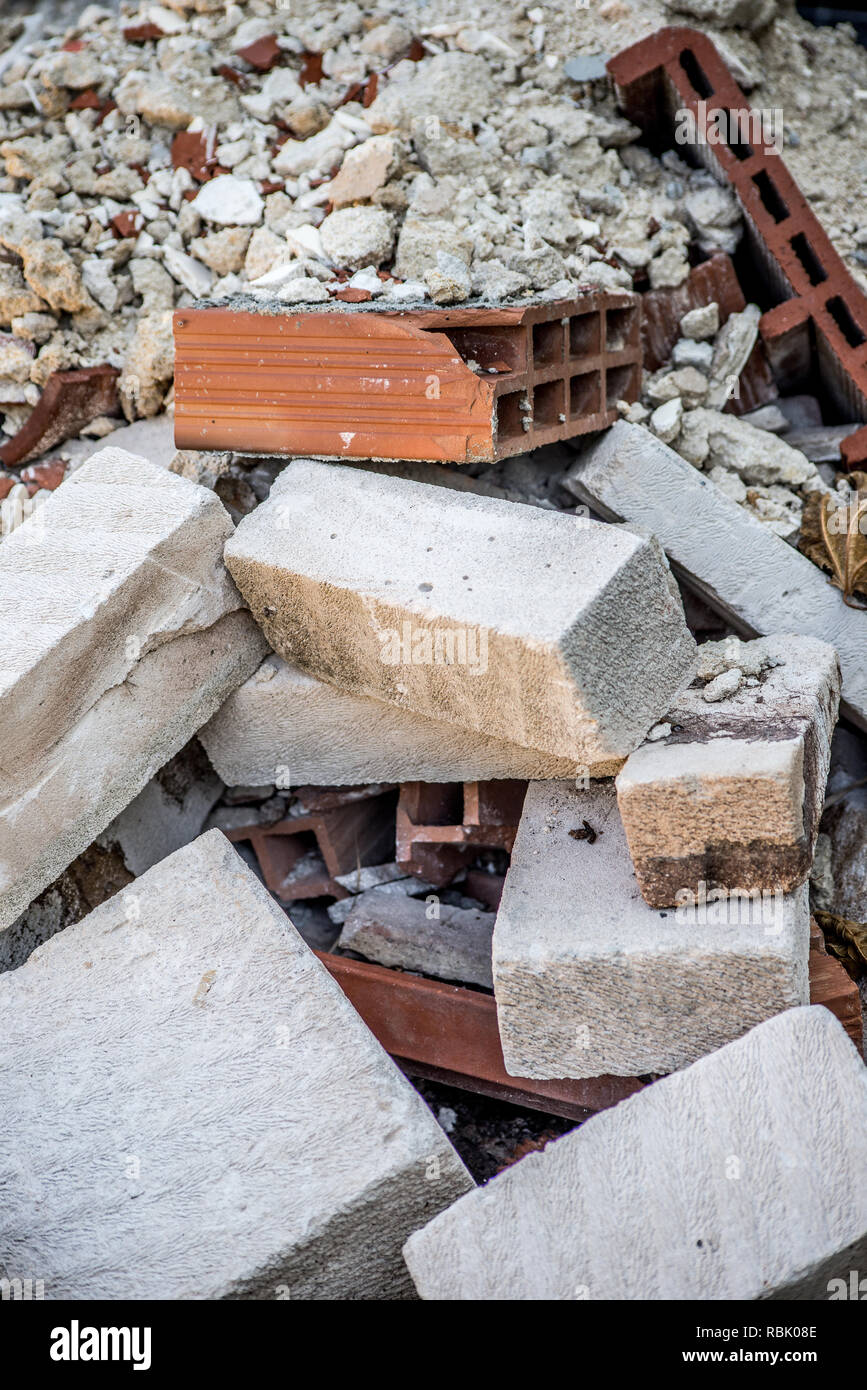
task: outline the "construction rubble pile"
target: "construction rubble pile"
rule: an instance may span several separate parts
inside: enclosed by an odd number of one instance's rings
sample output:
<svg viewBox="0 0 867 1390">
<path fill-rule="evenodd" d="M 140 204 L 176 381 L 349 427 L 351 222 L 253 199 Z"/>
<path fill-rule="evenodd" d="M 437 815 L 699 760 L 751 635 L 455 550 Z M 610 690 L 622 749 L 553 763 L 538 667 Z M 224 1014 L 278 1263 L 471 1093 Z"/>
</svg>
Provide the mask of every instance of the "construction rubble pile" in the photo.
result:
<svg viewBox="0 0 867 1390">
<path fill-rule="evenodd" d="M 867 241 L 848 121 L 866 122 L 867 56 L 846 28 L 817 30 L 778 0 L 519 5 L 397 5 L 144 0 L 116 11 L 91 4 L 61 33 L 0 19 L 0 692 L 0 1014 L 8 1064 L 0 1072 L 0 1279 L 41 1279 L 48 1299 L 820 1299 L 867 1256 L 867 1093 L 861 1003 L 867 965 Z M 495 1098 L 556 1119 L 553 1142 L 528 1143 L 481 1186 L 465 1161 L 454 1109 L 426 1105 L 426 1083 Z M 647 104 L 648 82 L 706 109 L 724 71 L 752 107 L 785 112 L 785 123 L 708 162 Z"/>
</svg>

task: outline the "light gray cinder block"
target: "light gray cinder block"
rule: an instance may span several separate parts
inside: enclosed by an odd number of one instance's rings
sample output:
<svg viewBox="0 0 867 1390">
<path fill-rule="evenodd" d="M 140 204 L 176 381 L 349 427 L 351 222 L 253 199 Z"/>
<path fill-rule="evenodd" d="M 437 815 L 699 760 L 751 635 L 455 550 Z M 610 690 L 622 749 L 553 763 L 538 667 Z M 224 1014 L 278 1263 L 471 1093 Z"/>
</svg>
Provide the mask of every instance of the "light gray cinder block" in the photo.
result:
<svg viewBox="0 0 867 1390">
<path fill-rule="evenodd" d="M 674 1076 L 659 1081 L 516 1164 L 458 1202 L 409 1239 L 403 1253 L 421 1296 L 433 1300 L 826 1300 L 831 1280 L 865 1268 L 867 1253 L 867 1071 L 837 1019 L 819 1006 L 786 1012 Z"/>
<path fill-rule="evenodd" d="M 790 631 L 822 640 L 836 648 L 842 668 L 842 712 L 867 730 L 867 645 L 863 614 L 845 605 L 841 593 L 816 565 L 722 492 L 715 483 L 643 427 L 620 421 L 579 457 L 565 483 L 580 498 L 610 520 L 624 520 L 657 537 L 672 562 L 696 591 L 746 637 Z"/>
<path fill-rule="evenodd" d="M 645 900 L 654 907 L 675 906 L 683 892 L 706 888 L 792 890 L 809 876 L 821 815 L 839 698 L 839 665 L 833 648 L 815 639 L 786 635 L 743 642 L 736 638 L 700 646 L 698 676 L 692 687 L 677 696 L 664 721 L 629 758 L 616 779 L 618 804 L 638 882 Z"/>
<path fill-rule="evenodd" d="M 273 648 L 287 661 L 356 695 L 366 695 L 423 715 L 594 768 L 630 753 L 693 669 L 695 652 L 674 581 L 655 542 L 574 516 L 311 460 L 294 460 L 279 476 L 267 501 L 242 520 L 225 550 L 227 564 Z"/>
<path fill-rule="evenodd" d="M 780 1011 L 808 1002 L 809 907 L 806 884 L 793 892 L 728 898 L 723 894 L 696 895 L 691 904 L 662 911 L 649 907 L 638 890 L 612 784 L 605 781 L 584 792 L 565 782 L 530 783 L 492 939 L 494 986 L 505 1065 L 510 1075 L 545 1079 L 666 1073 L 685 1066 Z"/>
<path fill-rule="evenodd" d="M 282 785 L 353 785 L 376 782 L 427 781 L 431 782 L 528 779 L 575 776 L 579 769 L 575 761 L 530 749 L 343 690 L 286 663 L 272 653 L 252 676 L 235 690 L 199 734 L 213 766 L 228 785 L 267 785 L 279 779 Z M 604 770 L 613 774 L 623 762 L 617 758 Z"/>
<path fill-rule="evenodd" d="M 215 494 L 121 450 L 106 449 L 95 456 L 57 490 L 43 507 L 0 545 L 0 612 L 6 625 L 0 668 L 0 712 L 5 723 L 0 765 L 0 926 L 4 929 L 93 841 L 261 662 L 268 645 L 248 613 L 222 562 L 222 546 L 233 528 Z"/>
<path fill-rule="evenodd" d="M 434 1118 L 270 896 L 219 831 L 211 831 L 144 874 L 126 890 L 39 948 L 21 968 L 0 977 L 0 1002 L 7 1059 L 0 1073 L 0 1106 L 5 1117 L 0 1166 L 0 1276 L 43 1278 L 46 1299 L 338 1299 L 406 1297 L 413 1292 L 399 1251 L 407 1236 L 473 1184 Z"/>
</svg>

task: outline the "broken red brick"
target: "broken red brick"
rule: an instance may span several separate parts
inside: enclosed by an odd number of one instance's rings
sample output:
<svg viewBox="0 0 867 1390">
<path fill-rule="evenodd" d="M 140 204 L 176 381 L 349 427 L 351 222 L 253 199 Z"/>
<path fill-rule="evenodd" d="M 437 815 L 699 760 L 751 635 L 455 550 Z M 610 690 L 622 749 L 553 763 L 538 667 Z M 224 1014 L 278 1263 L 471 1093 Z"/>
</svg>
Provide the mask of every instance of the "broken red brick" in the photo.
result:
<svg viewBox="0 0 867 1390">
<path fill-rule="evenodd" d="M 333 292 L 333 297 L 344 302 L 353 303 L 365 302 L 371 300 L 373 296 L 369 291 L 358 288 L 345 288 Z"/>
<path fill-rule="evenodd" d="M 328 809 L 312 810 L 268 826 L 254 825 L 225 832 L 232 842 L 248 841 L 256 854 L 267 888 L 284 902 L 315 897 L 330 896 L 340 900 L 349 894 L 335 879 L 357 867 L 388 862 L 394 853 L 395 791 L 378 786 L 371 789 L 338 789 L 338 804 Z M 357 799 L 347 798 L 346 792 L 362 792 Z"/>
<path fill-rule="evenodd" d="M 165 37 L 164 31 L 157 25 L 151 22 L 146 22 L 141 24 L 129 26 L 122 30 L 124 41 L 131 43 L 141 43 Z"/>
<path fill-rule="evenodd" d="M 141 212 L 128 210 L 117 214 L 110 219 L 110 224 L 115 230 L 121 239 L 136 236 L 144 224 L 144 217 Z"/>
<path fill-rule="evenodd" d="M 48 378 L 38 404 L 16 435 L 0 448 L 0 463 L 9 466 L 37 457 L 59 443 L 78 434 L 82 428 L 98 416 L 116 414 L 119 408 L 117 389 L 118 369 L 107 365 L 52 373 Z"/>
<path fill-rule="evenodd" d="M 216 171 L 215 138 L 212 132 L 210 137 L 204 132 L 179 131 L 175 134 L 171 147 L 171 158 L 174 169 L 185 168 L 197 182 L 204 182 L 210 179 Z"/>
<path fill-rule="evenodd" d="M 692 113 L 698 139 L 692 144 L 678 146 L 679 153 L 693 156 L 730 184 L 738 196 L 766 281 L 780 302 L 761 317 L 760 332 L 778 385 L 789 392 L 805 388 L 815 372 L 844 418 L 867 418 L 867 298 L 854 281 L 760 123 L 751 123 L 748 142 L 740 133 L 719 141 L 714 112 L 750 112 L 749 103 L 710 39 L 695 29 L 677 27 L 664 29 L 613 57 L 607 64 L 625 111 L 657 143 L 672 139 L 673 112 L 686 109 Z M 841 450 L 850 468 L 867 462 L 867 426 L 845 439 Z"/>
<path fill-rule="evenodd" d="M 99 109 L 103 103 L 103 98 L 100 96 L 95 88 L 88 88 L 78 93 L 71 101 L 69 105 L 71 110 L 86 109 Z"/>
<path fill-rule="evenodd" d="M 606 427 L 617 419 L 617 401 L 637 399 L 641 376 L 640 298 L 628 292 L 593 291 L 571 300 L 519 306 L 333 312 L 300 309 L 281 316 L 219 308 L 182 310 L 175 314 L 176 372 L 175 438 L 178 447 L 354 458 L 391 458 L 467 462 L 495 460 Z M 339 396 L 325 389 L 333 379 L 341 382 Z"/>
<path fill-rule="evenodd" d="M 401 788 L 396 817 L 396 861 L 412 873 L 441 888 L 449 883 L 466 864 L 471 852 L 483 848 L 511 851 L 516 836 L 527 783 L 512 780 L 475 783 L 404 783 Z"/>
<path fill-rule="evenodd" d="M 61 51 L 70 52 L 78 52 L 83 50 L 86 46 L 85 41 L 78 39 L 70 39 L 63 44 Z"/>
<path fill-rule="evenodd" d="M 216 73 L 234 85 L 245 89 L 249 84 L 246 76 L 238 70 L 233 68 L 227 64 L 222 64 L 217 68 Z"/>
<path fill-rule="evenodd" d="M 6 497 L 16 483 L 17 479 L 13 476 L 8 474 L 0 474 L 0 502 Z"/>
<path fill-rule="evenodd" d="M 260 72 L 269 72 L 281 56 L 281 50 L 275 35 L 271 34 L 257 40 L 243 48 L 236 50 L 236 55 Z"/>
<path fill-rule="evenodd" d="M 66 465 L 61 459 L 52 459 L 25 467 L 21 471 L 21 480 L 36 491 L 42 489 L 53 491 L 63 482 L 66 472 Z"/>
<path fill-rule="evenodd" d="M 285 185 L 283 182 L 274 180 L 262 180 L 259 185 L 261 195 L 264 197 L 284 189 Z"/>
<path fill-rule="evenodd" d="M 298 76 L 299 84 L 303 87 L 309 84 L 315 85 L 322 81 L 323 73 L 323 54 L 305 51 L 302 55 L 302 67 Z"/>
<path fill-rule="evenodd" d="M 714 302 L 718 303 L 721 325 L 733 313 L 742 311 L 746 303 L 731 259 L 726 253 L 718 252 L 691 270 L 687 280 L 675 288 L 648 291 L 642 297 L 642 334 L 645 368 L 653 373 L 668 361 L 673 347 L 680 335 L 679 322 L 689 310 Z M 772 374 L 763 343 L 759 340 L 741 374 L 739 397 L 728 400 L 726 408 L 736 414 L 744 413 L 776 399 L 779 394 Z"/>
</svg>

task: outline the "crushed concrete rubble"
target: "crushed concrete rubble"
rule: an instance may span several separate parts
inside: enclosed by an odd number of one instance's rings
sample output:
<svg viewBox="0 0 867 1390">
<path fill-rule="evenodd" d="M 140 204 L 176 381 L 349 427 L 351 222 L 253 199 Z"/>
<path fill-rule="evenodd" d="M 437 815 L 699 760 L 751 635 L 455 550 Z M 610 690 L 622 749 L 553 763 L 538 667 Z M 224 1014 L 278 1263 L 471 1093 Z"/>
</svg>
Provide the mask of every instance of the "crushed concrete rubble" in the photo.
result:
<svg viewBox="0 0 867 1390">
<path fill-rule="evenodd" d="M 434 1117 L 367 1030 L 342 993 L 219 831 L 212 831 L 159 864 L 76 926 L 60 934 L 0 980 L 5 1037 L 27 1060 L 24 1068 L 4 1068 L 0 1086 L 13 1166 L 5 1175 L 0 1234 L 2 1267 L 39 1269 L 51 1298 L 277 1298 L 310 1299 L 407 1297 L 411 1287 L 399 1251 L 407 1236 L 473 1185 Z M 107 1160 L 94 1171 L 94 1148 L 108 1132 L 116 1152 L 142 1155 L 132 1178 L 125 1163 Z M 194 1126 L 189 1121 L 191 1096 L 198 1095 L 205 1109 Z M 158 1109 L 143 1103 L 153 1089 L 161 1096 Z"/>
<path fill-rule="evenodd" d="M 230 520 L 214 494 L 120 450 L 106 449 L 89 461 L 0 546 L 5 633 L 0 703 L 9 736 L 4 759 L 0 872 L 0 925 L 6 927 L 114 819 L 261 661 L 266 645 L 222 565 L 222 548 L 231 530 Z"/>
<path fill-rule="evenodd" d="M 838 1022 L 820 1007 L 785 1012 L 670 1078 L 666 1078 L 510 1168 L 480 1190 L 465 1197 L 409 1239 L 403 1252 L 421 1297 L 434 1300 L 661 1299 L 751 1300 L 828 1298 L 829 1279 L 844 1278 L 867 1240 L 863 1134 L 867 1119 L 867 1072 Z M 833 1175 L 822 1166 L 824 1153 L 838 1156 Z M 739 1183 L 723 1155 L 737 1155 Z"/>
<path fill-rule="evenodd" d="M 625 755 L 667 708 L 668 698 L 692 671 L 695 651 L 674 583 L 655 544 L 621 531 L 534 508 L 309 460 L 295 460 L 281 473 L 267 501 L 242 521 L 225 549 L 227 565 L 271 645 L 287 661 L 352 692 L 593 767 Z M 520 613 L 503 595 L 522 593 Z M 516 674 L 530 663 L 534 673 L 529 683 Z M 594 634 L 605 628 L 603 645 L 594 647 Z"/>
<path fill-rule="evenodd" d="M 680 694 L 663 722 L 627 760 L 616 780 L 618 806 L 642 895 L 654 907 L 676 906 L 683 891 L 697 892 L 701 882 L 707 887 L 791 891 L 809 876 L 822 809 L 839 699 L 839 666 L 834 648 L 811 638 L 780 636 L 744 643 L 733 637 L 700 646 L 697 678 L 692 687 Z"/>
<path fill-rule="evenodd" d="M 643 901 L 636 882 L 612 783 L 599 782 L 584 792 L 567 782 L 549 782 L 530 785 L 496 922 L 493 945 L 494 989 L 506 1068 L 513 1075 L 546 1078 L 657 1074 L 680 1069 L 774 1014 L 808 1002 L 809 907 L 806 885 L 788 893 L 729 894 L 724 890 L 684 894 L 676 910 L 654 910 Z"/>
<path fill-rule="evenodd" d="M 0 17 L 0 1005 L 3 1023 L 0 1295 L 32 1273 L 49 1299 L 438 1299 L 817 1300 L 867 1258 L 867 1093 L 861 1001 L 867 1006 L 867 422 L 867 221 L 863 209 L 867 58 L 852 26 L 815 27 L 787 0 L 611 0 L 546 5 L 235 0 L 34 0 L 29 17 Z M 774 119 L 715 153 L 669 127 L 739 84 L 748 114 Z M 484 1105 L 508 1140 L 479 1152 Z"/>
<path fill-rule="evenodd" d="M 580 455 L 566 483 L 575 495 L 609 520 L 625 521 L 657 537 L 672 562 L 699 594 L 745 635 L 793 632 L 828 642 L 837 650 L 842 672 L 842 711 L 867 730 L 867 655 L 863 615 L 846 605 L 820 569 L 731 499 L 714 480 L 703 475 L 643 426 L 622 420 Z M 654 485 L 646 486 L 650 474 Z"/>
</svg>

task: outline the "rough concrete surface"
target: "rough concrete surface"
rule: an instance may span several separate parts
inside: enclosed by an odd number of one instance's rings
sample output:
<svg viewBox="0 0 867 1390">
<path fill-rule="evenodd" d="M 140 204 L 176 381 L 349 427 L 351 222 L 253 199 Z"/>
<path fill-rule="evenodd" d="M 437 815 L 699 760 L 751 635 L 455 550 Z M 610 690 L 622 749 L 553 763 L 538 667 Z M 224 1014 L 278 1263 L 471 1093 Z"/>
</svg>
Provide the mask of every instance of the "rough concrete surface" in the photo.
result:
<svg viewBox="0 0 867 1390">
<path fill-rule="evenodd" d="M 618 804 L 641 892 L 653 907 L 675 906 L 683 889 L 697 890 L 702 881 L 707 888 L 791 890 L 809 876 L 823 803 L 839 696 L 839 665 L 833 648 L 815 639 L 786 635 L 744 643 L 734 638 L 700 647 L 698 679 L 676 698 L 661 727 L 670 732 L 646 742 L 629 757 L 616 780 Z M 731 694 L 716 700 L 713 683 L 734 675 Z"/>
<path fill-rule="evenodd" d="M 506 1069 L 513 1075 L 545 1079 L 668 1072 L 681 1068 L 780 1011 L 808 1002 L 809 905 L 806 886 L 768 898 L 697 901 L 676 910 L 654 910 L 643 901 L 634 874 L 612 782 L 579 792 L 568 782 L 530 784 L 508 872 L 493 937 L 494 988 Z"/>
<path fill-rule="evenodd" d="M 222 564 L 221 549 L 232 524 L 215 494 L 134 456 L 107 448 L 61 485 L 38 512 L 0 546 L 0 595 L 6 638 L 0 660 L 0 706 L 7 734 L 0 755 L 0 927 L 6 927 L 96 837 L 257 666 L 268 649 Z"/>
<path fill-rule="evenodd" d="M 439 721 L 329 684 L 270 654 L 255 673 L 235 691 L 199 734 L 213 766 L 228 785 L 262 785 L 275 781 L 281 768 L 283 784 L 288 777 L 293 785 L 351 785 L 374 782 L 565 778 L 578 772 L 578 763 Z M 615 759 L 604 771 L 615 773 L 622 760 Z"/>
<path fill-rule="evenodd" d="M 836 649 L 841 663 L 843 712 L 867 729 L 867 653 L 863 615 L 845 605 L 841 594 L 818 567 L 728 498 L 716 484 L 641 426 L 620 421 L 578 458 L 568 481 L 573 492 L 609 518 L 622 519 L 657 536 L 670 559 L 712 606 L 746 636 L 791 631 L 829 643 Z"/>
<path fill-rule="evenodd" d="M 39 1275 L 48 1299 L 357 1298 L 406 1297 L 412 1290 L 399 1253 L 405 1237 L 472 1185 L 440 1127 L 268 894 L 219 831 L 212 831 L 156 866 L 133 885 L 36 951 L 25 966 L 0 978 L 7 1061 L 0 1076 L 4 1129 L 0 1175 L 0 1275 Z"/>
<path fill-rule="evenodd" d="M 409 1239 L 403 1251 L 417 1288 L 424 1299 L 467 1300 L 549 1299 L 706 1300 L 827 1299 L 829 1280 L 863 1267 L 867 1251 L 867 1071 L 838 1021 L 822 1007 L 785 1012 L 674 1076 L 663 1079 L 515 1165 L 457 1203 Z"/>
<path fill-rule="evenodd" d="M 310 460 L 295 460 L 278 476 L 268 500 L 242 521 L 225 549 L 226 563 L 274 649 L 286 660 L 342 688 L 592 767 L 630 752 L 694 667 L 694 645 L 673 580 L 653 542 L 579 518 Z"/>
</svg>

